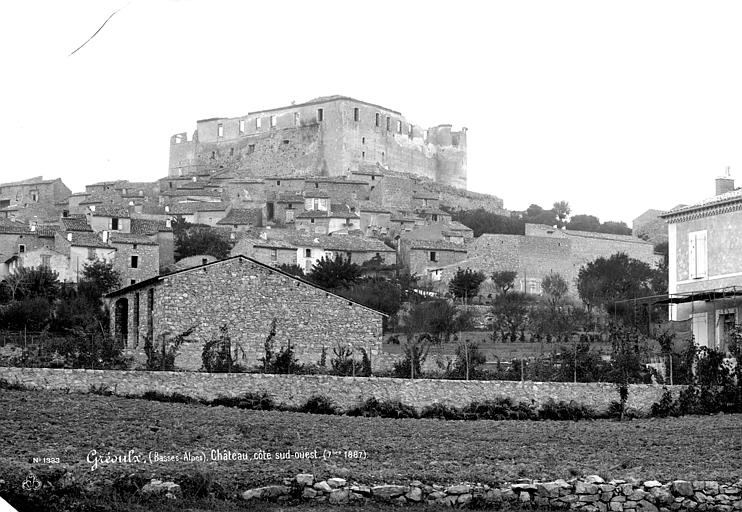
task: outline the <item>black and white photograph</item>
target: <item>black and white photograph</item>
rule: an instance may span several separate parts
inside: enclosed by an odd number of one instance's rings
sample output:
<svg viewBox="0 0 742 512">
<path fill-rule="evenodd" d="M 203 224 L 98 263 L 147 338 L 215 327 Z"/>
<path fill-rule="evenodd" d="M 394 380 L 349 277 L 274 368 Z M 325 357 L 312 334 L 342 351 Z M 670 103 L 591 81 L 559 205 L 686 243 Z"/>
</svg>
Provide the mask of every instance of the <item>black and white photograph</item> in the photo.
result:
<svg viewBox="0 0 742 512">
<path fill-rule="evenodd" d="M 344 2 L 333 0 L 258 2 L 231 0 L 33 0 L 4 4 L 0 18 L 0 138 L 4 152 L 0 170 L 0 512 L 266 512 L 414 511 L 742 512 L 742 4 L 733 1 L 463 0 Z"/>
</svg>

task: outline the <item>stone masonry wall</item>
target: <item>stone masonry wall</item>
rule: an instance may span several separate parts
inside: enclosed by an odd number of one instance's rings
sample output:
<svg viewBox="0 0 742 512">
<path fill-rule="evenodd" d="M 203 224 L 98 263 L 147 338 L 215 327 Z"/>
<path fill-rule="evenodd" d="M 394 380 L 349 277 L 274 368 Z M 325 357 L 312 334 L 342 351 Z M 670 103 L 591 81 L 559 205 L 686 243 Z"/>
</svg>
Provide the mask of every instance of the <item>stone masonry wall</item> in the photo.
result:
<svg viewBox="0 0 742 512">
<path fill-rule="evenodd" d="M 159 391 L 163 393 L 178 393 L 207 400 L 222 396 L 239 396 L 249 392 L 265 392 L 278 404 L 293 406 L 303 405 L 312 395 L 324 395 L 332 399 L 340 409 L 346 410 L 372 397 L 382 400 L 398 400 L 419 410 L 435 403 L 461 407 L 473 402 L 505 397 L 539 406 L 549 400 L 574 402 L 591 407 L 597 411 L 605 411 L 611 402 L 619 398 L 613 383 L 561 383 L 494 381 L 478 381 L 380 378 L 376 377 L 343 377 L 323 375 L 285 375 L 240 373 L 232 374 L 192 372 L 157 372 L 1 367 L 0 378 L 38 388 L 79 392 L 88 392 L 91 385 L 105 384 L 118 395 L 141 394 L 147 391 Z M 649 412 L 652 404 L 659 401 L 666 388 L 676 396 L 684 386 L 629 385 L 628 408 L 643 413 Z"/>
<path fill-rule="evenodd" d="M 142 336 L 149 325 L 144 299 L 152 288 L 154 295 L 154 307 L 151 315 L 154 339 L 158 342 L 161 334 L 168 333 L 171 337 L 194 327 L 190 341 L 181 346 L 175 364 L 177 368 L 197 370 L 202 366 L 201 354 L 205 342 L 220 335 L 220 326 L 227 325 L 233 348 L 240 354 L 245 365 L 254 366 L 264 354 L 264 343 L 270 331 L 272 319 L 276 319 L 276 333 L 273 343 L 276 351 L 291 344 L 299 361 L 303 363 L 316 363 L 324 346 L 329 350 L 338 343 L 352 347 L 357 354 L 363 347 L 373 356 L 381 351 L 382 314 L 337 296 L 304 282 L 243 258 L 234 258 L 169 276 L 155 284 L 128 293 L 112 300 L 115 305 L 126 297 L 130 308 L 135 302 L 135 295 L 140 293 L 140 312 L 139 331 Z"/>
</svg>

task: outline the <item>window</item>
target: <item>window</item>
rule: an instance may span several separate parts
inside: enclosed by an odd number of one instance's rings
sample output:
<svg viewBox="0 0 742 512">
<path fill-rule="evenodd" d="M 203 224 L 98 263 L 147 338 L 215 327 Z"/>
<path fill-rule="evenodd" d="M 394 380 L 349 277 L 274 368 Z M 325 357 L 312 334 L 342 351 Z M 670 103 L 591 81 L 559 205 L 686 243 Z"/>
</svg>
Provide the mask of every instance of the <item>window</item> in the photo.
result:
<svg viewBox="0 0 742 512">
<path fill-rule="evenodd" d="M 318 188 L 318 182 L 315 182 L 314 184 L 315 188 Z"/>
<path fill-rule="evenodd" d="M 230 156 L 234 156 L 234 148 L 232 148 L 234 147 L 230 148 Z"/>
<path fill-rule="evenodd" d="M 137 244 L 133 244 L 133 250 L 137 250 Z"/>
<path fill-rule="evenodd" d="M 377 112 L 375 115 L 375 126 L 378 127 L 380 126 L 380 114 Z"/>
<path fill-rule="evenodd" d="M 132 268 L 133 269 L 138 268 L 138 256 L 136 255 L 132 255 L 130 259 L 130 268 Z"/>
<path fill-rule="evenodd" d="M 388 116 L 387 115 L 386 122 L 386 130 L 389 131 L 391 130 L 391 118 Z"/>
<path fill-rule="evenodd" d="M 365 137 L 362 137 L 362 144 L 365 144 L 366 142 L 366 141 Z"/>
<path fill-rule="evenodd" d="M 359 113 L 359 108 L 354 108 L 354 121 L 357 122 L 359 121 L 360 114 Z"/>
<path fill-rule="evenodd" d="M 320 109 L 317 109 L 317 118 L 318 122 L 322 122 L 324 119 L 324 112 L 322 108 L 318 108 Z"/>
<path fill-rule="evenodd" d="M 295 126 L 299 126 L 300 124 L 300 114 L 299 112 L 295 112 L 294 115 L 294 124 Z"/>
<path fill-rule="evenodd" d="M 30 193 L 31 200 L 34 202 L 38 202 L 39 198 L 39 194 L 38 191 L 34 190 L 33 189 Z"/>
<path fill-rule="evenodd" d="M 118 230 L 119 228 L 119 219 L 115 217 L 114 216 L 111 220 L 111 230 Z"/>
<path fill-rule="evenodd" d="M 399 119 L 397 122 L 397 133 L 401 134 L 402 132 L 402 123 Z"/>
<path fill-rule="evenodd" d="M 410 125 L 408 125 L 408 134 L 409 138 L 413 138 L 413 127 L 410 123 Z"/>
<path fill-rule="evenodd" d="M 18 252 L 21 253 L 25 253 L 26 246 L 23 244 L 19 244 L 19 248 Z"/>
<path fill-rule="evenodd" d="M 260 129 L 261 127 L 262 122 L 262 118 L 258 117 L 255 120 L 255 125 L 256 129 Z"/>
<path fill-rule="evenodd" d="M 315 223 L 315 219 L 313 218 L 311 218 L 310 221 L 310 223 Z"/>
<path fill-rule="evenodd" d="M 290 140 L 288 139 L 284 139 L 282 142 L 282 143 L 284 146 L 288 146 L 290 144 Z"/>
<path fill-rule="evenodd" d="M 271 249 L 270 256 L 270 260 L 273 262 L 277 261 L 277 249 Z"/>
<path fill-rule="evenodd" d="M 429 131 L 425 130 L 423 132 L 423 139 L 426 140 L 427 140 L 428 136 L 428 132 Z"/>
<path fill-rule="evenodd" d="M 277 186 L 280 186 L 281 185 L 281 181 L 279 180 L 277 180 L 276 183 Z"/>
<path fill-rule="evenodd" d="M 250 144 L 248 147 L 248 154 L 250 154 L 254 153 L 255 149 L 255 144 Z"/>
<path fill-rule="evenodd" d="M 305 249 L 305 256 L 306 258 L 310 258 L 311 256 L 311 249 Z"/>
<path fill-rule="evenodd" d="M 433 262 L 437 262 L 438 260 L 438 256 L 436 252 L 434 251 L 430 251 L 429 254 L 429 261 Z"/>
<path fill-rule="evenodd" d="M 136 284 L 136 279 L 131 279 L 130 282 L 131 286 L 132 285 Z"/>
<path fill-rule="evenodd" d="M 689 275 L 690 279 L 699 279 L 707 277 L 707 232 L 705 230 L 689 233 Z"/>
<path fill-rule="evenodd" d="M 277 124 L 277 116 L 273 115 L 270 118 L 270 124 L 271 128 L 275 128 Z"/>
<path fill-rule="evenodd" d="M 201 263 L 202 265 L 206 265 L 208 263 L 208 259 L 206 258 L 202 258 Z"/>
<path fill-rule="evenodd" d="M 222 123 L 219 123 L 217 127 L 217 136 L 219 137 L 223 137 L 224 135 L 224 128 Z"/>
<path fill-rule="evenodd" d="M 432 214 L 432 220 L 433 222 L 437 222 L 438 220 L 438 215 L 436 214 Z"/>
<path fill-rule="evenodd" d="M 211 159 L 215 159 L 215 151 L 212 151 L 211 155 Z"/>
<path fill-rule="evenodd" d="M 50 266 L 51 255 L 41 255 L 41 266 L 47 268 L 51 267 Z"/>
<path fill-rule="evenodd" d="M 95 248 L 90 247 L 88 248 L 87 249 L 87 258 L 92 260 L 96 259 L 96 255 Z"/>
<path fill-rule="evenodd" d="M 245 132 L 245 121 L 246 120 L 242 119 L 240 120 L 239 121 L 239 133 L 242 134 Z"/>
</svg>

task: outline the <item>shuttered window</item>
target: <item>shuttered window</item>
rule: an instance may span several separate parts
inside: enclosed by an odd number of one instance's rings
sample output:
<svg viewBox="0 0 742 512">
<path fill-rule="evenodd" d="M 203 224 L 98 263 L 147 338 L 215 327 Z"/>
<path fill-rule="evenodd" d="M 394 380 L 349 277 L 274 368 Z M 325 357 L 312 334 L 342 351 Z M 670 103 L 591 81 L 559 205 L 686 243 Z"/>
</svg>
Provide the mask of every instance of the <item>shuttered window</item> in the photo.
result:
<svg viewBox="0 0 742 512">
<path fill-rule="evenodd" d="M 707 263 L 707 231 L 703 231 L 693 232 L 689 233 L 689 278 L 696 279 L 706 278 L 708 274 Z"/>
</svg>

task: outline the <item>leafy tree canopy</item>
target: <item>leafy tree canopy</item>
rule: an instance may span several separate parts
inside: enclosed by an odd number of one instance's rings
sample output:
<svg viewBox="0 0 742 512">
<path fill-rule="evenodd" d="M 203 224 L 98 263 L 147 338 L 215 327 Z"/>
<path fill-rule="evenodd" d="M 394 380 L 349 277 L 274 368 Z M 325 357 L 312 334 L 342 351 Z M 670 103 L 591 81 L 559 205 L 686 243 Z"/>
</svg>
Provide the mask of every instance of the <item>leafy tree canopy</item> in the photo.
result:
<svg viewBox="0 0 742 512">
<path fill-rule="evenodd" d="M 491 274 L 491 279 L 499 294 L 504 295 L 505 294 L 514 287 L 514 283 L 517 276 L 517 271 L 496 271 Z"/>
<path fill-rule="evenodd" d="M 600 257 L 584 266 L 579 270 L 577 286 L 580 298 L 589 306 L 603 306 L 607 308 L 619 300 L 647 296 L 663 291 L 653 289 L 653 279 L 657 278 L 656 274 L 659 270 L 653 269 L 646 263 L 630 257 L 625 253 L 616 253 L 608 258 Z"/>
<path fill-rule="evenodd" d="M 231 247 L 229 242 L 226 237 L 210 226 L 198 225 L 185 224 L 174 231 L 175 241 L 175 251 L 176 261 L 180 260 L 189 256 L 205 254 L 213 256 L 218 259 L 223 259 L 228 257 Z"/>
<path fill-rule="evenodd" d="M 480 285 L 485 281 L 486 277 L 484 273 L 480 271 L 473 271 L 469 268 L 465 269 L 458 268 L 454 276 L 449 283 L 449 292 L 454 296 L 458 298 L 463 298 L 466 303 L 471 299 L 471 297 L 476 295 Z"/>
<path fill-rule="evenodd" d="M 307 279 L 322 287 L 333 290 L 342 289 L 346 289 L 360 281 L 362 272 L 360 266 L 337 254 L 334 259 L 329 259 L 324 257 L 315 263 L 311 270 L 307 275 Z"/>
</svg>

